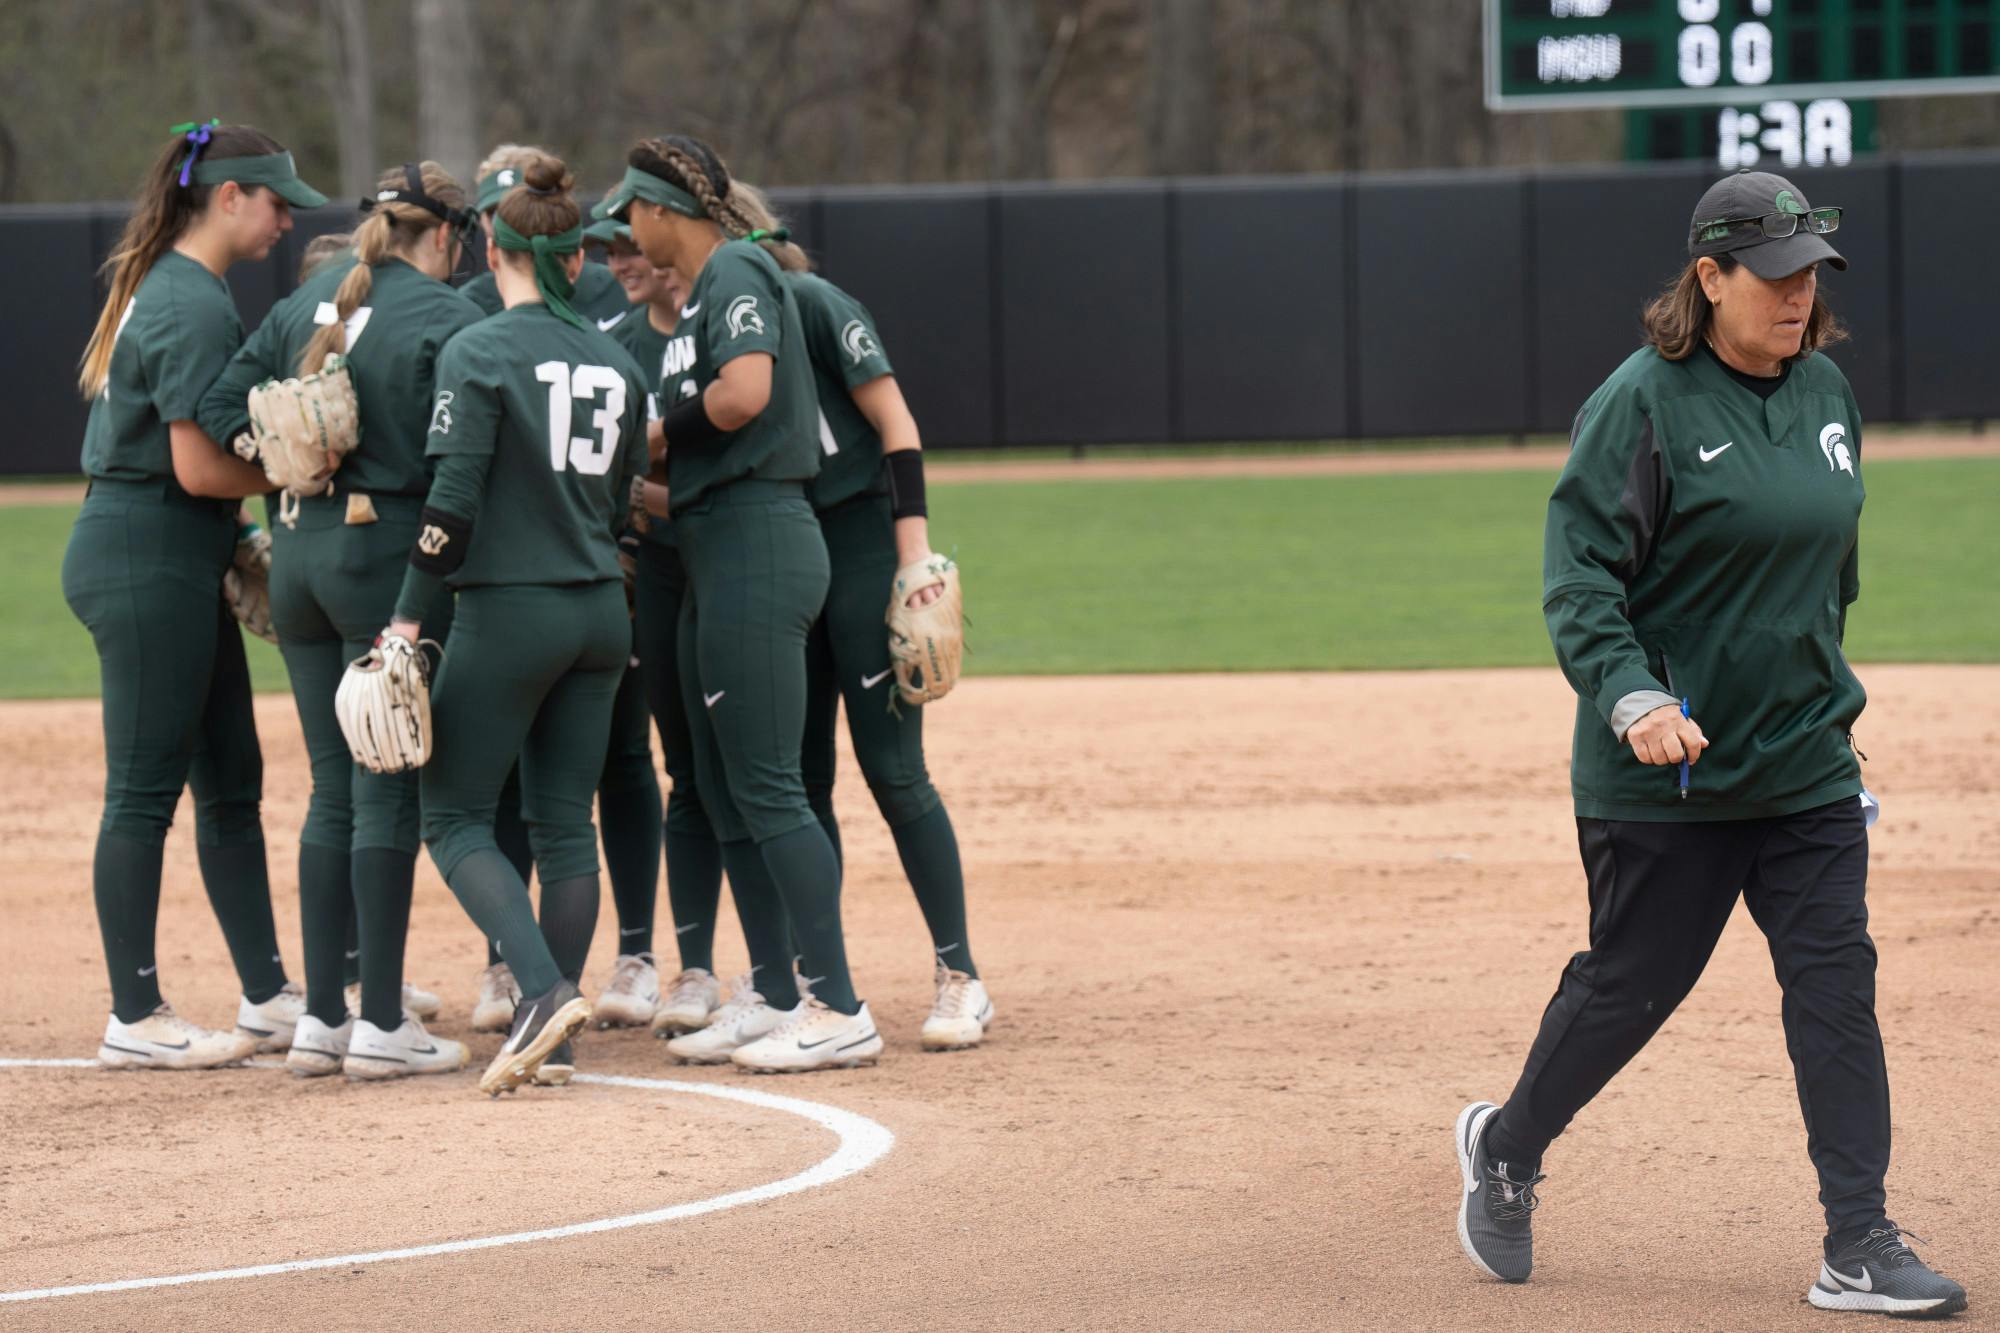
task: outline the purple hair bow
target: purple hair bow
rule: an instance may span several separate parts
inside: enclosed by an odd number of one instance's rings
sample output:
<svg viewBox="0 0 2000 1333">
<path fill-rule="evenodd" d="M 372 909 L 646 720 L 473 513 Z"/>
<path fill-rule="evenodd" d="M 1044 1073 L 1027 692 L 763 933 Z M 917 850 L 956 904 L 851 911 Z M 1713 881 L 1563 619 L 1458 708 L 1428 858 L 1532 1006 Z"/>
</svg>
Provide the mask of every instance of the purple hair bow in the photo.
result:
<svg viewBox="0 0 2000 1333">
<path fill-rule="evenodd" d="M 191 145 L 179 174 L 179 185 L 184 188 L 190 186 L 191 170 L 202 149 L 209 143 L 212 137 L 212 130 L 220 124 L 219 118 L 213 118 L 205 124 L 189 122 L 170 127 L 169 133 L 182 134 Z"/>
</svg>

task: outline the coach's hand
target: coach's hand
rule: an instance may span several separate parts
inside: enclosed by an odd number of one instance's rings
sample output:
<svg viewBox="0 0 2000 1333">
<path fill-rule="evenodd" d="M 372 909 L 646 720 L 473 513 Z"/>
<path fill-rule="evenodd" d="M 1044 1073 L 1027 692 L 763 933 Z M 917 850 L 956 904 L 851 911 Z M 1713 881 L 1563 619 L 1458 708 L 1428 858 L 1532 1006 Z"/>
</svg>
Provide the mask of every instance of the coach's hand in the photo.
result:
<svg viewBox="0 0 2000 1333">
<path fill-rule="evenodd" d="M 1700 727 L 1691 718 L 1683 717 L 1678 705 L 1664 705 L 1645 715 L 1629 728 L 1626 738 L 1640 762 L 1651 765 L 1679 764 L 1684 758 L 1691 764 L 1697 763 L 1708 742 Z"/>
</svg>

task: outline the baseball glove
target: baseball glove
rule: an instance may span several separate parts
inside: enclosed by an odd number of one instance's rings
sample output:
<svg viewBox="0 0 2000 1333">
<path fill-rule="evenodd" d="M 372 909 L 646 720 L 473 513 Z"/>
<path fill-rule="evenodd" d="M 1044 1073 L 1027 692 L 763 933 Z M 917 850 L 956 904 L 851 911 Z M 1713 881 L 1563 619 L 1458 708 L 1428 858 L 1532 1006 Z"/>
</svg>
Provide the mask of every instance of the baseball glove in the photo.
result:
<svg viewBox="0 0 2000 1333">
<path fill-rule="evenodd" d="M 355 761 L 375 773 L 398 773 L 422 767 L 430 755 L 432 741 L 429 693 L 430 665 L 421 645 L 384 630 L 369 653 L 350 664 L 343 675 L 335 700 L 337 719 Z"/>
<path fill-rule="evenodd" d="M 271 538 L 261 527 L 252 524 L 245 527 L 239 536 L 231 567 L 223 574 L 222 593 L 233 615 L 252 633 L 274 644 L 278 641 L 271 622 L 269 586 Z"/>
<path fill-rule="evenodd" d="M 250 390 L 248 397 L 251 431 L 234 442 L 235 451 L 247 460 L 261 463 L 271 483 L 299 496 L 318 495 L 330 489 L 332 477 L 346 455 L 356 447 L 359 437 L 358 404 L 345 357 L 330 353 L 319 372 L 302 378 L 267 381 Z"/>
<path fill-rule="evenodd" d="M 885 621 L 889 630 L 889 648 L 902 701 L 918 706 L 944 698 L 955 685 L 960 674 L 963 650 L 963 602 L 958 567 L 949 558 L 934 554 L 923 561 L 898 569 Z M 913 607 L 906 604 L 913 593 L 930 586 L 940 587 L 942 595 L 926 604 Z"/>
</svg>

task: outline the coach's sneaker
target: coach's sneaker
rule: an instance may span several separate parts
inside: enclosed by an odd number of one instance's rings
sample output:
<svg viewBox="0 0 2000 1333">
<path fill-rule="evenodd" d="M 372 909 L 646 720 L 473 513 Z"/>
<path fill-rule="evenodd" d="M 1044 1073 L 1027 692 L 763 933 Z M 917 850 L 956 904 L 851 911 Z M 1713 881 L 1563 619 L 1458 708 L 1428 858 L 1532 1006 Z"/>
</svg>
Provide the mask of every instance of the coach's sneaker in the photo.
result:
<svg viewBox="0 0 2000 1333">
<path fill-rule="evenodd" d="M 566 978 L 540 997 L 524 998 L 518 1006 L 511 1034 L 480 1079 L 480 1090 L 494 1096 L 513 1090 L 532 1079 L 537 1069 L 591 1019 L 591 1005 Z"/>
<path fill-rule="evenodd" d="M 277 994 L 259 1004 L 252 1004 L 245 996 L 240 1000 L 236 1026 L 238 1031 L 253 1038 L 258 1052 L 274 1052 L 288 1050 L 299 1019 L 305 1016 L 306 1003 L 303 989 L 297 983 L 286 982 Z"/>
<path fill-rule="evenodd" d="M 478 985 L 478 998 L 472 1013 L 471 1026 L 475 1032 L 508 1031 L 513 1023 L 516 1007 L 521 997 L 520 989 L 508 965 L 503 962 L 491 965 L 481 972 Z"/>
<path fill-rule="evenodd" d="M 536 1086 L 551 1087 L 568 1086 L 575 1074 L 574 1041 L 566 1040 L 557 1046 L 534 1072 L 532 1080 Z"/>
<path fill-rule="evenodd" d="M 388 1032 L 364 1019 L 356 1019 L 342 1069 L 349 1080 L 384 1080 L 416 1075 L 451 1073 L 467 1067 L 470 1050 L 461 1042 L 431 1035 L 414 1015 L 405 1012 L 401 1026 Z"/>
<path fill-rule="evenodd" d="M 99 1064 L 108 1069 L 210 1069 L 236 1064 L 248 1059 L 256 1049 L 255 1039 L 243 1033 L 209 1030 L 180 1017 L 164 1002 L 143 1019 L 127 1024 L 110 1015 L 98 1054 Z"/>
<path fill-rule="evenodd" d="M 658 974 L 652 954 L 618 955 L 610 979 L 593 1007 L 595 1024 L 601 1029 L 616 1027 L 642 1027 L 651 1023 L 661 1000 Z"/>
<path fill-rule="evenodd" d="M 425 1021 L 435 1019 L 441 1011 L 442 1003 L 440 997 L 405 981 L 401 987 L 402 1009 Z M 361 987 L 359 982 L 352 982 L 344 988 L 345 1003 L 350 1016 L 359 1017 L 361 1010 Z"/>
<path fill-rule="evenodd" d="M 307 1013 L 298 1021 L 285 1062 L 286 1068 L 300 1077 L 321 1077 L 339 1072 L 350 1045 L 355 1019 L 350 1017 L 337 1027 L 331 1027 Z"/>
<path fill-rule="evenodd" d="M 769 1006 L 753 985 L 753 975 L 745 974 L 735 981 L 729 1001 L 715 1010 L 706 1027 L 668 1040 L 667 1051 L 679 1062 L 693 1064 L 724 1064 L 737 1048 L 761 1038 L 783 1024 L 789 1013 Z"/>
<path fill-rule="evenodd" d="M 995 1017 L 995 1008 L 981 980 L 949 968 L 940 960 L 936 966 L 936 997 L 933 1009 L 922 1026 L 920 1039 L 923 1049 L 934 1051 L 963 1049 L 978 1045 Z"/>
<path fill-rule="evenodd" d="M 732 1062 L 741 1068 L 760 1073 L 807 1072 L 831 1068 L 848 1068 L 874 1063 L 884 1048 L 872 1015 L 864 1001 L 855 1015 L 845 1015 L 808 996 L 788 1015 L 785 1023 L 758 1040 L 739 1047 L 729 1055 Z"/>
<path fill-rule="evenodd" d="M 669 1038 L 680 1033 L 698 1030 L 708 1025 L 721 1003 L 720 982 L 705 968 L 684 969 L 673 980 L 650 1023 L 655 1036 Z"/>
<path fill-rule="evenodd" d="M 1909 1234 L 1891 1226 L 1870 1231 L 1866 1238 L 1845 1247 L 1823 1263 L 1818 1279 L 1805 1295 L 1809 1303 L 1819 1309 L 1876 1312 L 1909 1317 L 1943 1316 L 1967 1309 L 1967 1296 L 1961 1285 L 1929 1269 L 1901 1239 Z"/>
<path fill-rule="evenodd" d="M 1485 1133 L 1500 1108 L 1489 1102 L 1474 1102 L 1462 1111 L 1455 1126 L 1456 1148 L 1462 1181 L 1457 1231 L 1464 1252 L 1484 1273 L 1515 1284 L 1527 1281 L 1532 1269 L 1531 1214 L 1539 1204 L 1533 1188 L 1545 1178 L 1540 1172 L 1529 1175 L 1492 1160 L 1485 1149 Z"/>
</svg>

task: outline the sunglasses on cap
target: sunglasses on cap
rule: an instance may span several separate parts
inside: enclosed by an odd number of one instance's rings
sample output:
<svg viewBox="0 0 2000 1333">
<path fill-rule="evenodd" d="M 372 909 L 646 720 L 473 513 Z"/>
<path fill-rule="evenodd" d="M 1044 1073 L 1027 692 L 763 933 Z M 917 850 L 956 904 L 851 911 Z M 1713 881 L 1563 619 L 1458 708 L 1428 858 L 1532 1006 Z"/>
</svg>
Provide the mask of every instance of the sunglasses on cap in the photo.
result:
<svg viewBox="0 0 2000 1333">
<path fill-rule="evenodd" d="M 1699 238 L 1704 243 L 1722 239 L 1733 234 L 1748 234 L 1748 228 L 1756 227 L 1765 239 L 1782 239 L 1794 235 L 1802 225 L 1809 234 L 1826 235 L 1838 230 L 1843 210 L 1839 206 L 1813 208 L 1804 214 L 1784 211 L 1775 212 L 1756 217 L 1721 219 L 1702 225 Z"/>
<path fill-rule="evenodd" d="M 423 186 L 420 171 L 416 165 L 407 163 L 402 166 L 406 182 L 403 188 L 379 190 L 371 197 L 361 199 L 359 207 L 364 214 L 382 204 L 396 202 L 411 204 L 427 211 L 452 228 L 462 247 L 469 247 L 480 231 L 478 214 L 473 210 L 450 207 L 428 195 Z"/>
</svg>

